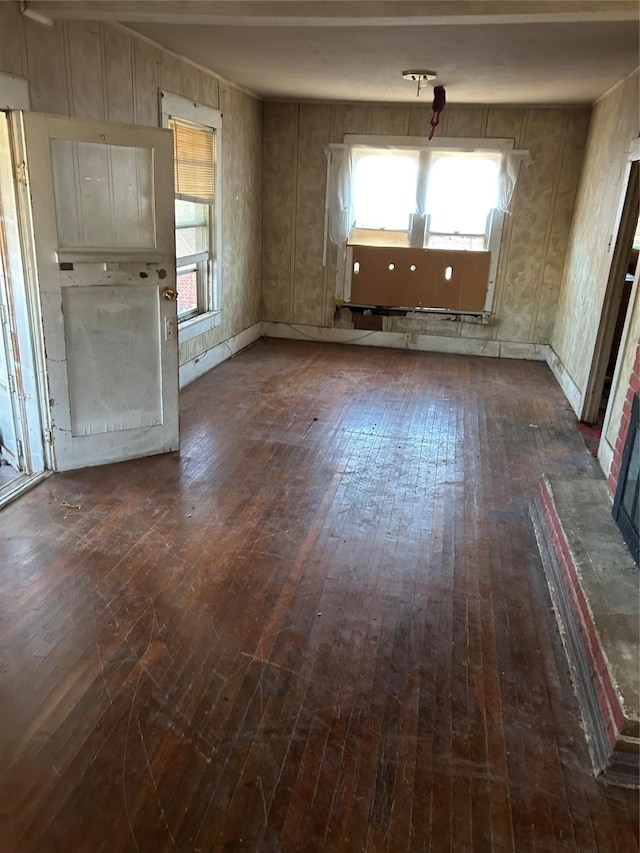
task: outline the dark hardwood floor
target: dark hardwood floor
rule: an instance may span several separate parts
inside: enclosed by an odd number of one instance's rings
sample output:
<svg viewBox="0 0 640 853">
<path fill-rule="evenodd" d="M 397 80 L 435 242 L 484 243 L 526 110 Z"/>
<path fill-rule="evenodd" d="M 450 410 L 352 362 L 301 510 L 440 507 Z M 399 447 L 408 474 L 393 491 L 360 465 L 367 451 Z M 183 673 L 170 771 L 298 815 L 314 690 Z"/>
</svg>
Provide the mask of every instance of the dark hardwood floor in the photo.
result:
<svg viewBox="0 0 640 853">
<path fill-rule="evenodd" d="M 606 787 L 594 778 L 527 510 L 543 471 L 573 475 L 594 466 L 559 387 L 544 364 L 267 340 L 254 346 L 186 389 L 182 395 L 182 452 L 178 454 L 54 476 L 0 513 L 1 610 L 0 847 L 3 851 L 363 851 L 599 851 L 629 853 L 638 849 L 638 792 Z"/>
</svg>

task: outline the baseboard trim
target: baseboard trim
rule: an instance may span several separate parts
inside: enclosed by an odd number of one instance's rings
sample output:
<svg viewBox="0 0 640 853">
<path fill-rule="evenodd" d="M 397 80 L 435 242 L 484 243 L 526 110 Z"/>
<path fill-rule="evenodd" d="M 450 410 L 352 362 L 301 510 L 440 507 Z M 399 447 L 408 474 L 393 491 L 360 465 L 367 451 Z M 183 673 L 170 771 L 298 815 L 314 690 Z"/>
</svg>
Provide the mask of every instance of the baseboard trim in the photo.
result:
<svg viewBox="0 0 640 853">
<path fill-rule="evenodd" d="M 598 457 L 597 455 L 598 462 L 604 474 L 605 478 L 608 478 L 610 474 L 614 456 L 614 450 L 604 436 L 601 439 L 598 450 Z"/>
<path fill-rule="evenodd" d="M 179 381 L 181 389 L 259 339 L 263 333 L 263 323 L 258 322 L 183 364 L 179 367 Z"/>
<path fill-rule="evenodd" d="M 526 343 L 440 336 L 436 335 L 410 334 L 398 332 L 371 331 L 274 322 L 263 322 L 263 334 L 267 337 L 365 346 L 445 353 L 543 361 L 547 360 L 547 345 Z"/>
<path fill-rule="evenodd" d="M 564 365 L 552 346 L 548 346 L 546 361 L 577 417 L 580 418 L 582 411 L 583 397 L 582 393 L 566 369 Z"/>
</svg>

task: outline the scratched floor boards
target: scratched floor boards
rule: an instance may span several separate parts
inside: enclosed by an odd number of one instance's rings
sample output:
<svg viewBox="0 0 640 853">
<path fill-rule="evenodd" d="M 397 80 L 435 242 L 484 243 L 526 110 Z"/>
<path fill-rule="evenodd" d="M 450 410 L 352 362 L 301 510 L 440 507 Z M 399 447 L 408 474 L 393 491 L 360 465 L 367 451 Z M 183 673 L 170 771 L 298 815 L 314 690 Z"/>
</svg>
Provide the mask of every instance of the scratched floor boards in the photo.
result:
<svg viewBox="0 0 640 853">
<path fill-rule="evenodd" d="M 221 366 L 182 393 L 182 452 L 177 454 L 52 477 L 0 514 L 1 700 L 0 850 L 10 853 L 157 851 L 531 851 L 637 851 L 637 794 L 600 785 L 593 777 L 527 511 L 542 471 L 572 475 L 594 466 L 564 398 L 545 364 L 267 340 Z"/>
</svg>

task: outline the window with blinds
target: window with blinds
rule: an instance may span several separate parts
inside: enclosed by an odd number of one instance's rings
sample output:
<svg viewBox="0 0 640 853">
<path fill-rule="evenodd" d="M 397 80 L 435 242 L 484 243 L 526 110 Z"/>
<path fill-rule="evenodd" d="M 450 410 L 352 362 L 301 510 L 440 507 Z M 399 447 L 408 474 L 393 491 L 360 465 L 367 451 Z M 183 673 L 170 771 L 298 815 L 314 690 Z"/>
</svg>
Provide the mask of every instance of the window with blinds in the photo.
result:
<svg viewBox="0 0 640 853">
<path fill-rule="evenodd" d="M 176 198 L 186 201 L 205 203 L 215 202 L 217 153 L 215 130 L 197 125 L 172 117 L 168 120 L 168 127 L 173 131 L 174 149 L 174 173 Z"/>
<path fill-rule="evenodd" d="M 206 332 L 221 323 L 221 241 L 222 201 L 220 188 L 222 149 L 222 115 L 219 110 L 169 92 L 161 90 L 162 126 L 172 131 L 174 150 L 175 219 L 177 291 L 177 310 L 179 325 L 179 342 L 185 342 Z"/>
</svg>

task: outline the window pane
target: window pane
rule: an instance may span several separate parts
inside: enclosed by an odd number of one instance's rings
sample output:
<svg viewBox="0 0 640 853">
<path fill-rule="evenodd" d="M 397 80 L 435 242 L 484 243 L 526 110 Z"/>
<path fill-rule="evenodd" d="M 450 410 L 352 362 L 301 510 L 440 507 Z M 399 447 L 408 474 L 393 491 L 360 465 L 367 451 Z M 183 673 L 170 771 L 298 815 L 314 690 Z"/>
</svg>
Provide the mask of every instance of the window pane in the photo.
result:
<svg viewBox="0 0 640 853">
<path fill-rule="evenodd" d="M 178 270 L 177 276 L 178 304 L 178 316 L 186 313 L 195 311 L 198 307 L 198 277 L 197 268 L 194 266 L 182 271 Z"/>
<path fill-rule="evenodd" d="M 176 258 L 180 258 L 208 251 L 208 228 L 204 227 L 187 227 L 176 230 Z"/>
<path fill-rule="evenodd" d="M 459 155 L 440 155 L 432 165 L 429 175 L 426 209 L 430 216 L 429 231 L 469 234 L 485 234 L 488 213 L 495 205 L 497 188 L 498 166 L 498 158 Z"/>
<path fill-rule="evenodd" d="M 209 205 L 206 204 L 180 200 L 175 200 L 175 213 L 176 227 L 204 225 L 208 222 Z"/>
<path fill-rule="evenodd" d="M 638 488 L 638 481 L 640 474 L 640 429 L 636 429 L 632 451 L 623 492 L 622 503 L 626 510 L 628 516 L 632 519 L 633 504 L 635 495 Z"/>
<path fill-rule="evenodd" d="M 416 187 L 418 171 L 418 163 L 417 154 L 384 154 L 360 156 L 355 164 L 353 180 L 353 204 L 356 227 L 366 229 L 382 229 L 404 231 L 410 229 L 411 215 L 416 210 Z"/>
</svg>

